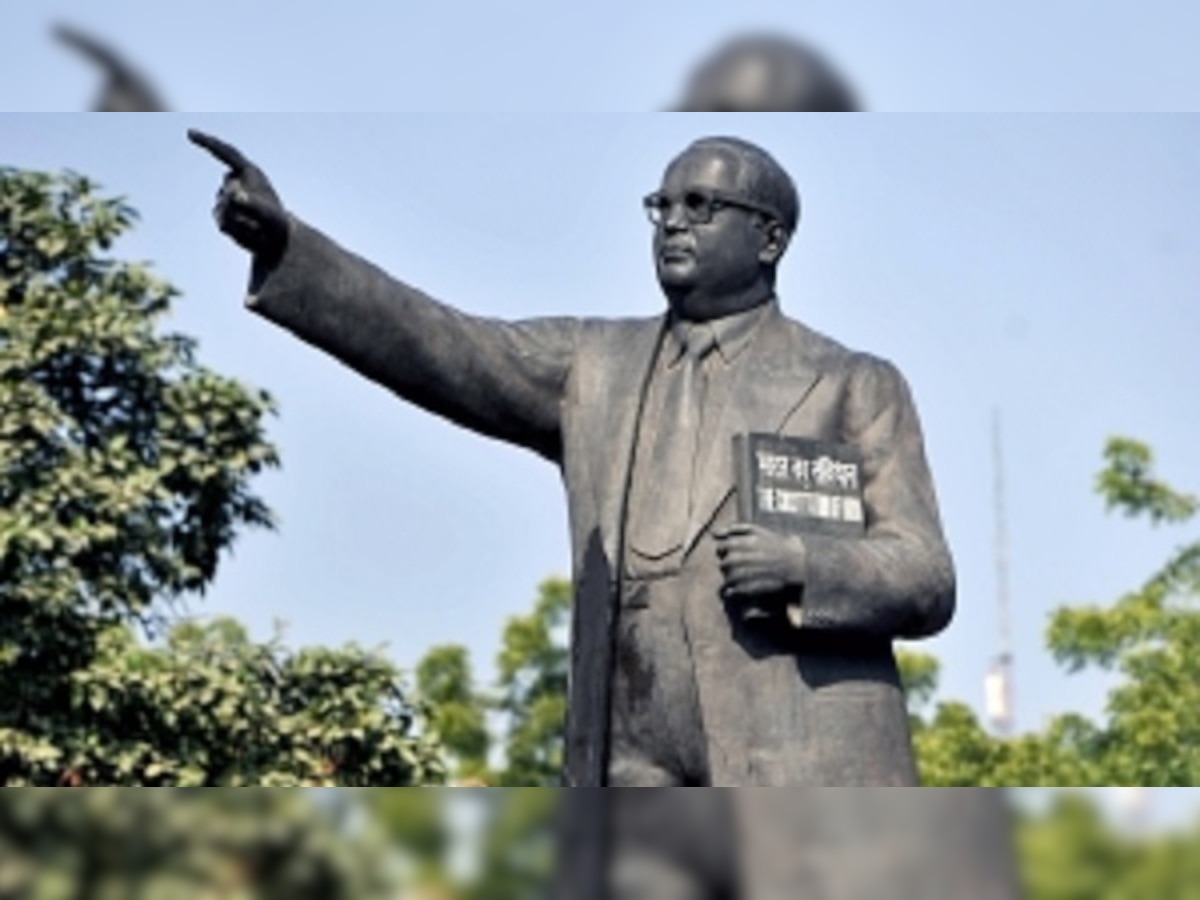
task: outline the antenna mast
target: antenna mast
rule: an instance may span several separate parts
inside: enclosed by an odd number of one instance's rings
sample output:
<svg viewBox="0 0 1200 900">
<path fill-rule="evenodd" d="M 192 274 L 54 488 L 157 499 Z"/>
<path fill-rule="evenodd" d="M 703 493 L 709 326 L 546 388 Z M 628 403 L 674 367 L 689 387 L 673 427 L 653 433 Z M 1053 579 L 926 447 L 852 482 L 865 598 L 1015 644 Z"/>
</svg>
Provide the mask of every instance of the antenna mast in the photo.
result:
<svg viewBox="0 0 1200 900">
<path fill-rule="evenodd" d="M 992 662 L 985 680 L 985 695 L 988 718 L 994 730 L 1002 736 L 1012 735 L 1015 725 L 1015 715 L 1013 697 L 1013 660 L 1009 587 L 1009 572 L 1001 425 L 1000 409 L 994 409 L 992 431 L 993 445 L 995 534 L 995 555 L 999 637 L 999 652 Z"/>
</svg>

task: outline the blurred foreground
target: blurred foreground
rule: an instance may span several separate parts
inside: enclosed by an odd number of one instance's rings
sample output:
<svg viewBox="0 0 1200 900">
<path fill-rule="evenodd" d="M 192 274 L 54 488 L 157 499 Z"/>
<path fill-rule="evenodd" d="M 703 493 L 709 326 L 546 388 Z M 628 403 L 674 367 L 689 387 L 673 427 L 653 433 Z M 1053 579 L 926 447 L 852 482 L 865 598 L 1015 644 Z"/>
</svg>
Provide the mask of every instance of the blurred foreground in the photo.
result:
<svg viewBox="0 0 1200 900">
<path fill-rule="evenodd" d="M 743 112 L 766 111 L 818 112 L 854 112 L 860 110 L 855 90 L 828 58 L 807 43 L 778 34 L 757 34 L 733 37 L 700 62 L 688 77 L 683 97 L 675 111 L 692 112 Z M 102 76 L 102 88 L 91 109 L 97 112 L 157 112 L 169 110 L 153 81 L 134 66 L 126 55 L 88 32 L 62 24 L 53 30 L 56 38 L 89 61 Z"/>
<path fill-rule="evenodd" d="M 55 37 L 64 45 L 72 49 L 96 68 L 103 79 L 101 89 L 92 106 L 92 112 L 147 112 L 166 111 L 167 107 L 150 78 L 135 68 L 124 54 L 109 44 L 86 31 L 67 25 L 58 25 L 53 31 Z"/>
<path fill-rule="evenodd" d="M 1109 6 L 1082 17 L 1074 10 L 1020 2 L 997 8 L 915 8 L 877 4 L 871 11 L 810 7 L 741 12 L 727 4 L 658 5 L 608 11 L 534 3 L 515 11 L 501 7 L 460 10 L 445 6 L 274 10 L 217 0 L 178 14 L 135 2 L 105 10 L 79 0 L 65 0 L 54 12 L 75 27 L 72 53 L 48 39 L 46 15 L 15 5 L 6 20 L 8 43 L 0 57 L 0 107 L 27 111 L 56 109 L 153 110 L 169 105 L 188 110 L 263 111 L 631 111 L 670 108 L 700 111 L 870 109 L 892 111 L 1194 111 L 1200 90 L 1200 70 L 1189 40 L 1199 16 L 1190 5 L 1157 3 L 1126 9 Z M 98 101 L 91 85 L 103 83 Z"/>
<path fill-rule="evenodd" d="M 737 36 L 723 44 L 694 70 L 689 78 L 684 97 L 677 112 L 855 112 L 861 109 L 855 88 L 829 59 L 814 47 L 778 33 Z"/>
<path fill-rule="evenodd" d="M 1047 900 L 1192 897 L 1200 876 L 1200 825 L 1178 832 L 1147 833 L 1114 826 L 1091 796 L 1065 791 L 1043 810 L 1010 812 L 998 791 L 965 788 L 936 791 L 847 789 L 602 791 L 393 789 L 290 790 L 82 789 L 9 789 L 0 796 L 0 897 L 67 897 L 412 898 L 447 900 L 511 900 L 547 896 L 554 868 L 560 869 L 555 897 L 677 898 L 834 897 L 858 900 L 1014 897 Z M 617 865 L 588 871 L 600 858 L 598 841 L 608 841 Z M 573 833 L 589 845 L 561 847 L 557 835 Z M 1025 893 L 1014 882 L 1013 832 Z"/>
</svg>

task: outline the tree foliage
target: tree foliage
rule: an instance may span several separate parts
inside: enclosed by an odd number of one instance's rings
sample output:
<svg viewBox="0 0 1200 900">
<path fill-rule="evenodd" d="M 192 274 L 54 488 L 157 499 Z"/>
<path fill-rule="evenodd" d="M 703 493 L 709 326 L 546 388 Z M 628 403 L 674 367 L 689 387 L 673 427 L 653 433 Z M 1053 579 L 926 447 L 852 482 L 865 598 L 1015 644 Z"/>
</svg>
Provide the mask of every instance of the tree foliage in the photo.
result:
<svg viewBox="0 0 1200 900">
<path fill-rule="evenodd" d="M 384 900 L 396 896 L 387 845 L 377 836 L 361 832 L 351 838 L 347 826 L 303 791 L 257 789 L 192 791 L 177 789 L 147 791 L 125 788 L 88 788 L 75 791 L 12 789 L 0 796 L 0 896 L 47 900 L 62 898 L 140 898 L 170 900 L 207 900 L 214 897 L 276 900 Z"/>
<path fill-rule="evenodd" d="M 505 769 L 499 783 L 508 786 L 549 786 L 560 784 L 563 762 L 563 738 L 569 670 L 569 654 L 565 635 L 571 600 L 571 583 L 561 578 L 550 578 L 540 584 L 534 609 L 528 616 L 512 618 L 506 627 L 498 663 L 499 709 L 509 717 L 505 748 Z"/>
<path fill-rule="evenodd" d="M 364 792 L 370 810 L 405 862 L 406 884 L 424 896 L 462 900 L 528 900 L 544 896 L 554 861 L 554 823 L 558 790 L 545 788 L 518 789 L 412 790 L 376 789 Z M 472 821 L 469 841 L 461 822 Z"/>
<path fill-rule="evenodd" d="M 1113 827 L 1092 796 L 1075 791 L 1058 794 L 1043 814 L 1023 816 L 1017 831 L 1019 857 L 1030 900 L 1191 900 L 1200 895 L 1200 823 L 1184 830 L 1142 835 Z"/>
<path fill-rule="evenodd" d="M 1200 783 L 1200 680 L 1197 675 L 1200 652 L 1200 540 L 1179 547 L 1160 570 L 1109 605 L 1065 606 L 1053 612 L 1046 635 L 1049 652 L 1070 673 L 1091 667 L 1115 673 L 1120 679 L 1109 695 L 1105 722 L 1094 722 L 1074 712 L 1054 717 L 1044 729 L 1005 740 L 988 735 L 967 705 L 953 702 L 939 704 L 931 717 L 915 721 L 915 740 L 924 783 L 934 786 L 1073 786 L 1096 785 L 1183 786 Z M 1198 510 L 1196 498 L 1175 490 L 1155 475 L 1150 447 L 1128 438 L 1112 438 L 1104 449 L 1105 465 L 1097 477 L 1096 488 L 1109 510 L 1147 519 L 1152 526 L 1190 522 Z"/>
<path fill-rule="evenodd" d="M 529 900 L 545 896 L 555 859 L 555 816 L 561 788 L 523 788 L 503 790 L 478 790 L 474 792 L 486 807 L 478 873 L 467 887 L 466 900 Z"/>
<path fill-rule="evenodd" d="M 499 787 L 555 786 L 561 782 L 569 659 L 565 633 L 570 606 L 571 584 L 565 579 L 551 576 L 539 585 L 533 609 L 526 615 L 511 617 L 504 630 L 494 686 L 490 689 L 476 689 L 468 652 L 463 647 L 451 645 L 432 648 L 417 666 L 418 688 L 422 701 L 430 705 L 434 732 L 453 758 L 456 779 Z M 502 747 L 503 761 L 499 769 L 489 766 L 488 753 L 494 742 Z M 496 735 L 489 731 L 489 712 L 505 724 Z"/>
<path fill-rule="evenodd" d="M 487 722 L 488 701 L 477 689 L 466 648 L 455 645 L 444 645 L 431 648 L 418 664 L 416 671 L 416 690 L 430 710 L 430 727 L 438 737 L 453 766 L 455 777 L 460 780 L 486 780 L 488 776 L 488 756 L 492 741 Z"/>
<path fill-rule="evenodd" d="M 361 799 L 402 860 L 406 884 L 435 896 L 453 889 L 456 884 L 452 861 L 458 839 L 449 811 L 450 794 L 464 794 L 468 791 L 416 790 L 389 788 L 374 788 L 361 792 Z"/>
<path fill-rule="evenodd" d="M 123 200 L 103 197 L 86 177 L 0 169 L 0 609 L 0 785 L 189 785 L 421 783 L 441 776 L 434 748 L 413 736 L 417 712 L 404 698 L 397 672 L 384 660 L 353 648 L 289 653 L 276 642 L 257 646 L 231 621 L 200 625 L 181 618 L 187 599 L 202 595 L 241 528 L 271 526 L 271 512 L 251 488 L 252 477 L 280 462 L 263 429 L 272 398 L 201 366 L 193 339 L 160 330 L 178 292 L 143 265 L 114 259 L 106 253 L 137 217 Z"/>
</svg>

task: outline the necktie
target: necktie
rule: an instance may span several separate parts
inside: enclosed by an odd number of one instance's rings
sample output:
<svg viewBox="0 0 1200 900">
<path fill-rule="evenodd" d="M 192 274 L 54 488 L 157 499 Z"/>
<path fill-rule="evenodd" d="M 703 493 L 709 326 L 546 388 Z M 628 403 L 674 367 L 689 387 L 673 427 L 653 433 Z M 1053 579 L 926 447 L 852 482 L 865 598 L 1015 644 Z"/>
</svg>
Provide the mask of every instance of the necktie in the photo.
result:
<svg viewBox="0 0 1200 900">
<path fill-rule="evenodd" d="M 634 504 L 636 517 L 632 531 L 632 546 L 642 555 L 656 559 L 670 554 L 682 544 L 691 513 L 691 491 L 703 408 L 706 378 L 704 370 L 705 360 L 717 344 L 712 327 L 702 322 L 689 326 L 681 335 L 684 351 L 678 360 L 661 374 L 667 380 L 658 422 L 644 422 L 642 427 L 651 429 L 654 436 L 647 465 L 642 469 L 643 481 Z"/>
</svg>

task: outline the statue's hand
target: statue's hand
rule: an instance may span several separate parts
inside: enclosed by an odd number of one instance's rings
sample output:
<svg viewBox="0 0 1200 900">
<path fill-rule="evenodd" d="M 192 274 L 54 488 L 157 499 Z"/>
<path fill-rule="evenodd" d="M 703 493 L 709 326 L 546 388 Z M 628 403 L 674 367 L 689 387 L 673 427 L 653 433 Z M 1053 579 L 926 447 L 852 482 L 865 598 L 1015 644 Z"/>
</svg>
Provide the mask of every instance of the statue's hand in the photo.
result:
<svg viewBox="0 0 1200 900">
<path fill-rule="evenodd" d="M 213 214 L 220 230 L 262 261 L 278 261 L 287 246 L 288 220 L 282 203 L 266 175 L 233 146 L 213 136 L 190 128 L 187 135 L 193 143 L 207 150 L 220 161 L 229 167 L 217 196 Z"/>
<path fill-rule="evenodd" d="M 786 536 L 756 525 L 743 523 L 715 532 L 716 550 L 724 582 L 722 596 L 728 599 L 754 600 L 769 595 L 785 597 L 784 590 L 803 588 L 806 568 L 806 551 L 802 540 L 793 536 Z"/>
</svg>

